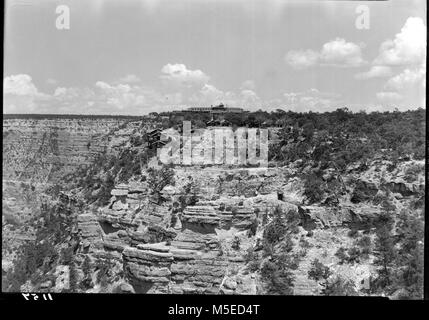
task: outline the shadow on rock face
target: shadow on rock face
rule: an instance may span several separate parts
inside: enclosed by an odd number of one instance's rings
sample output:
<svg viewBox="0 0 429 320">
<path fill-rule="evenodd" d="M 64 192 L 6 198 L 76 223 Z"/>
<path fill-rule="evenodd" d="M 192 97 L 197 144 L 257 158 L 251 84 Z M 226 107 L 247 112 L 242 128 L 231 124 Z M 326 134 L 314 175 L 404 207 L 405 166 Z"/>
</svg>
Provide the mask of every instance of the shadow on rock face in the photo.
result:
<svg viewBox="0 0 429 320">
<path fill-rule="evenodd" d="M 196 233 L 203 234 L 214 234 L 216 233 L 215 229 L 216 225 L 212 224 L 205 224 L 201 223 L 201 224 L 194 223 L 182 222 L 182 232 L 186 230 L 187 229 L 192 231 Z"/>
<path fill-rule="evenodd" d="M 130 283 L 133 288 L 135 293 L 147 293 L 154 285 L 154 283 L 150 282 L 145 282 L 141 281 L 137 282 L 138 281 L 134 281 Z"/>
<path fill-rule="evenodd" d="M 99 223 L 104 233 L 107 234 L 114 233 L 122 229 L 119 228 L 116 228 L 110 223 L 106 221 L 99 221 Z"/>
</svg>

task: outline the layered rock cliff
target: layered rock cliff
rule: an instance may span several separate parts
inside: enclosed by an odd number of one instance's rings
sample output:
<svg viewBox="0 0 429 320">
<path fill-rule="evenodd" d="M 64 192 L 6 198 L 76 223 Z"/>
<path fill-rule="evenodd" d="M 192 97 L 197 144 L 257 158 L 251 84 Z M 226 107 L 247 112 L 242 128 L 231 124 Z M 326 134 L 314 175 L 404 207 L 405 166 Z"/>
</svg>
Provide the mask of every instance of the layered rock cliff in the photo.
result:
<svg viewBox="0 0 429 320">
<path fill-rule="evenodd" d="M 343 261 L 337 251 L 352 249 L 363 238 L 368 237 L 373 249 L 377 227 L 383 223 L 383 213 L 388 212 L 395 217 L 405 210 L 421 212 L 424 202 L 424 161 L 409 160 L 396 163 L 383 159 L 373 159 L 364 165 L 360 163 L 350 164 L 340 177 L 334 169 L 322 169 L 321 179 L 327 186 L 317 201 L 309 201 L 305 178 L 312 165 L 303 166 L 299 161 L 277 167 L 272 163 L 266 168 L 215 166 L 176 166 L 171 169 L 173 177 L 158 190 L 152 179 L 153 170 L 160 170 L 152 167 L 147 144 L 135 144 L 148 127 L 132 121 L 118 129 L 120 122 L 110 121 L 29 121 L 16 122 L 9 120 L 4 128 L 3 169 L 5 173 L 2 190 L 8 190 L 4 204 L 10 215 L 3 217 L 7 237 L 29 237 L 32 232 L 24 232 L 22 228 L 11 229 L 9 219 L 21 212 L 20 223 L 24 222 L 26 210 L 37 208 L 41 204 L 44 193 L 39 185 L 53 183 L 66 174 L 93 174 L 92 180 L 106 181 L 107 174 L 113 177 L 113 186 L 108 191 L 106 204 L 95 201 L 104 182 L 81 185 L 65 192 L 64 196 L 81 203 L 74 208 L 76 225 L 73 267 L 68 272 L 77 269 L 75 278 L 84 285 L 75 290 L 83 292 L 188 293 L 215 294 L 264 294 L 270 291 L 265 267 L 283 253 L 287 259 L 292 281 L 292 294 L 321 294 L 321 283 L 308 277 L 315 259 L 330 267 L 333 272 L 352 282 L 359 292 L 375 274 L 375 253 L 371 250 L 355 261 Z M 94 168 L 93 160 L 100 154 L 120 155 L 129 150 L 139 157 L 131 158 L 133 163 L 119 162 L 120 170 L 115 172 L 117 165 Z M 285 227 L 275 237 L 268 234 L 277 219 L 285 220 Z M 136 159 L 144 163 L 123 179 L 119 178 L 126 168 L 135 164 Z M 60 290 L 53 280 L 49 286 L 45 280 L 43 287 L 35 286 L 39 290 Z M 23 201 L 24 193 L 21 182 L 30 189 L 27 203 Z M 11 257 L 3 267 L 5 271 L 11 268 Z M 86 165 L 90 171 L 76 171 Z M 39 201 L 32 200 L 31 195 L 39 195 Z M 38 216 L 35 209 L 29 216 Z"/>
</svg>

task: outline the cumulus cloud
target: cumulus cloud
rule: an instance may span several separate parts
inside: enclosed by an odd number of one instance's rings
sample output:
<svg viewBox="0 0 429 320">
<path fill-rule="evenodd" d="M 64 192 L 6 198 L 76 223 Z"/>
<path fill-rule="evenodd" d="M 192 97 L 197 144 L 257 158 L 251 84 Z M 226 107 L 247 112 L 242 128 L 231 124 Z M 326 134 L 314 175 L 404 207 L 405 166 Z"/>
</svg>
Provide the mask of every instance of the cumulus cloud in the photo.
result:
<svg viewBox="0 0 429 320">
<path fill-rule="evenodd" d="M 40 94 L 38 90 L 34 84 L 33 85 L 32 79 L 29 75 L 23 74 L 14 75 L 8 76 L 4 78 L 4 94 L 8 94 L 22 96 L 36 96 Z"/>
<path fill-rule="evenodd" d="M 291 93 L 284 93 L 283 95 L 286 101 L 290 103 L 296 103 L 298 100 L 298 95 L 300 94 L 296 93 L 293 93 L 293 92 Z"/>
<path fill-rule="evenodd" d="M 57 86 L 52 94 L 40 93 L 29 75 L 13 75 L 4 78 L 5 106 L 4 112 L 9 113 L 53 113 L 76 114 L 142 114 L 154 111 L 180 109 L 184 105 L 213 105 L 221 103 L 231 106 L 238 106 L 247 108 L 260 107 L 262 101 L 254 90 L 255 86 L 252 80 L 243 81 L 238 92 L 220 90 L 208 82 L 210 78 L 200 70 L 188 70 L 185 65 L 178 64 L 174 65 L 168 64 L 162 68 L 161 78 L 169 84 L 158 88 L 146 87 L 136 75 L 129 74 L 111 82 L 97 81 L 93 85 L 82 87 L 71 87 Z"/>
<path fill-rule="evenodd" d="M 216 105 L 222 103 L 228 106 L 235 107 L 243 107 L 249 109 L 259 108 L 261 105 L 261 100 L 255 91 L 248 89 L 243 89 L 238 93 L 230 91 L 225 92 L 216 88 L 215 86 L 209 84 L 205 84 L 201 90 L 190 97 L 189 102 L 200 105 Z"/>
<path fill-rule="evenodd" d="M 111 85 L 105 82 L 99 81 L 94 85 L 99 89 L 99 97 L 105 100 L 106 103 L 113 106 L 118 109 L 121 110 L 144 105 L 146 101 L 144 95 L 140 91 L 138 87 L 132 87 L 128 84 Z"/>
<path fill-rule="evenodd" d="M 352 42 L 346 42 L 346 40 L 341 38 L 337 38 L 334 40 L 324 44 L 321 51 L 320 55 L 320 59 L 323 65 L 327 65 L 345 67 L 357 67 L 362 65 L 366 63 L 363 59 L 361 49 L 363 45 L 359 45 Z"/>
<path fill-rule="evenodd" d="M 407 67 L 404 71 L 389 79 L 386 84 L 385 87 L 389 89 L 398 90 L 398 91 L 406 88 L 418 86 L 425 87 L 425 81 L 426 69 L 424 65 L 420 66 L 422 67 L 411 69 Z"/>
<path fill-rule="evenodd" d="M 362 57 L 362 50 L 363 44 L 358 45 L 352 42 L 347 42 L 345 39 L 337 38 L 324 44 L 320 51 L 309 50 L 293 50 L 288 52 L 285 57 L 285 61 L 295 69 L 302 69 L 317 65 L 325 66 L 346 67 L 356 67 L 364 65 L 366 62 Z"/>
<path fill-rule="evenodd" d="M 129 74 L 120 78 L 119 78 L 118 82 L 121 83 L 127 83 L 132 84 L 141 82 L 141 79 L 137 76 L 133 74 Z"/>
<path fill-rule="evenodd" d="M 200 105 L 210 105 L 217 104 L 221 103 L 224 99 L 225 97 L 225 93 L 214 86 L 209 84 L 205 84 L 198 92 L 193 94 L 190 98 L 190 102 Z"/>
<path fill-rule="evenodd" d="M 147 112 L 153 108 L 159 108 L 160 105 L 165 105 L 167 100 L 178 102 L 178 94 L 162 95 L 158 91 L 139 85 L 133 85 L 125 83 L 97 81 L 93 86 L 83 87 L 57 87 L 52 94 L 48 94 L 40 92 L 35 85 L 29 75 L 21 74 L 4 77 L 4 113 L 54 113 L 77 114 L 141 114 Z M 127 80 L 133 80 L 129 76 Z"/>
<path fill-rule="evenodd" d="M 54 92 L 51 96 L 49 100 L 39 105 L 40 112 L 53 113 L 75 113 L 82 114 L 94 112 L 99 112 L 98 107 L 98 98 L 93 88 L 61 87 L 57 87 Z M 105 104 L 105 110 L 107 110 L 107 106 Z"/>
<path fill-rule="evenodd" d="M 252 80 L 247 80 L 243 82 L 240 87 L 241 90 L 246 90 L 246 89 L 250 90 L 254 90 L 256 86 L 255 85 L 254 81 Z"/>
<path fill-rule="evenodd" d="M 328 92 L 324 92 L 314 88 L 301 92 L 294 92 L 284 93 L 283 96 L 285 100 L 286 108 L 289 110 L 300 112 L 312 111 L 315 112 L 322 112 L 335 110 L 339 107 L 341 102 L 341 95 L 336 93 Z"/>
<path fill-rule="evenodd" d="M 381 100 L 385 100 L 388 98 L 396 98 L 396 100 L 401 100 L 402 106 L 405 108 L 425 107 L 426 103 L 425 99 L 426 75 L 426 68 L 424 64 L 416 68 L 407 68 L 398 74 L 388 79 L 384 86 L 384 90 L 389 92 L 396 93 L 389 96 L 376 96 Z"/>
<path fill-rule="evenodd" d="M 395 92 L 378 92 L 376 95 L 378 100 L 385 102 L 397 101 L 398 100 L 402 99 L 402 97 L 399 93 Z"/>
<path fill-rule="evenodd" d="M 375 64 L 384 65 L 390 65 L 394 66 L 401 65 L 419 64 L 426 59 L 426 27 L 422 19 L 417 17 L 409 17 L 400 32 L 396 34 L 394 39 L 388 39 L 381 44 L 378 57 L 374 61 Z"/>
<path fill-rule="evenodd" d="M 242 90 L 240 94 L 240 98 L 242 105 L 247 107 L 250 108 L 259 107 L 261 103 L 261 100 L 255 91 L 247 89 L 243 90 Z"/>
<path fill-rule="evenodd" d="M 109 83 L 104 81 L 97 81 L 93 86 L 81 88 L 71 87 L 66 88 L 62 87 L 57 88 L 52 96 L 52 99 L 47 106 L 42 105 L 41 108 L 45 108 L 56 106 L 58 112 L 68 113 L 91 114 L 133 114 L 137 115 L 159 110 L 160 107 L 173 103 L 180 103 L 181 99 L 180 94 L 167 94 L 163 95 L 158 91 L 147 87 L 134 85 L 124 84 Z"/>
<path fill-rule="evenodd" d="M 47 84 L 52 86 L 57 85 L 58 82 L 56 82 L 58 81 L 52 78 L 50 78 L 46 80 L 46 82 Z"/>
<path fill-rule="evenodd" d="M 8 113 L 31 113 L 37 111 L 38 102 L 49 99 L 49 95 L 41 92 L 38 89 L 34 84 L 31 76 L 24 74 L 18 74 L 16 75 L 5 76 L 3 84 L 3 96 L 4 108 L 3 112 Z"/>
<path fill-rule="evenodd" d="M 201 87 L 208 83 L 210 77 L 206 75 L 203 71 L 199 70 L 191 70 L 187 68 L 184 64 L 170 64 L 170 63 L 162 67 L 161 72 L 162 73 L 161 78 L 168 84 L 172 85 L 176 87 Z"/>
<path fill-rule="evenodd" d="M 389 39 L 385 41 L 380 45 L 379 54 L 372 64 L 383 65 L 385 69 L 393 66 L 398 70 L 396 75 L 391 75 L 384 85 L 384 89 L 376 94 L 377 100 L 387 103 L 398 103 L 398 106 L 404 108 L 425 107 L 426 65 L 426 26 L 421 18 L 413 17 L 409 17 L 406 21 L 400 32 L 395 35 L 393 39 Z"/>
<path fill-rule="evenodd" d="M 286 54 L 285 59 L 286 63 L 296 69 L 304 69 L 315 65 L 318 64 L 320 55 L 319 54 L 319 53 L 312 50 L 291 50 Z"/>
<path fill-rule="evenodd" d="M 380 78 L 387 77 L 392 75 L 392 69 L 388 66 L 380 66 L 376 65 L 371 67 L 369 71 L 365 72 L 357 73 L 354 77 L 359 80 L 364 80 L 374 78 Z"/>
</svg>

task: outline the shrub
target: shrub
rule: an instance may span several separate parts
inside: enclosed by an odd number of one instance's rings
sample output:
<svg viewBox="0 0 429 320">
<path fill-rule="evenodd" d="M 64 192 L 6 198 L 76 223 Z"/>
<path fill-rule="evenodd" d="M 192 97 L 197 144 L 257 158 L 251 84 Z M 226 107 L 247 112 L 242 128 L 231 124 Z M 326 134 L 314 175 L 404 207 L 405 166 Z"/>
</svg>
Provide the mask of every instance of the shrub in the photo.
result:
<svg viewBox="0 0 429 320">
<path fill-rule="evenodd" d="M 274 212 L 274 219 L 265 228 L 263 237 L 267 240 L 268 243 L 273 244 L 274 244 L 280 241 L 285 234 L 287 230 L 287 228 L 284 221 L 283 221 L 281 208 L 277 207 Z"/>
<path fill-rule="evenodd" d="M 255 218 L 252 222 L 252 223 L 248 231 L 248 236 L 250 237 L 256 235 L 256 233 L 258 226 L 258 220 L 256 219 Z"/>
<path fill-rule="evenodd" d="M 358 231 L 355 229 L 350 229 L 352 230 L 348 231 L 347 235 L 352 238 L 354 238 L 358 235 Z"/>
<path fill-rule="evenodd" d="M 25 243 L 20 247 L 13 263 L 13 269 L 9 271 L 2 286 L 7 291 L 14 291 L 19 292 L 22 285 L 29 280 L 34 284 L 44 279 L 46 274 L 61 257 L 58 253 L 57 245 L 65 242 L 70 235 L 70 232 L 73 225 L 73 221 L 68 208 L 64 207 L 61 202 L 57 206 L 49 207 L 42 205 L 41 210 L 42 223 L 36 226 L 36 239 Z M 71 262 L 72 258 L 72 249 L 69 248 L 62 251 L 62 256 L 66 262 Z"/>
<path fill-rule="evenodd" d="M 300 246 L 305 249 L 310 248 L 312 246 L 307 240 L 303 239 L 301 239 L 300 242 Z"/>
<path fill-rule="evenodd" d="M 325 280 L 329 278 L 329 277 L 332 273 L 330 270 L 330 268 L 324 265 L 317 259 L 316 259 L 312 261 L 310 270 L 308 272 L 308 277 L 316 281 Z"/>
<path fill-rule="evenodd" d="M 261 277 L 263 281 L 267 284 L 267 290 L 269 294 L 289 295 L 293 293 L 293 278 L 291 272 L 289 271 L 288 260 L 287 256 L 281 255 L 273 262 L 269 261 L 265 261 L 261 269 Z"/>
<path fill-rule="evenodd" d="M 313 203 L 321 201 L 323 199 L 324 191 L 324 183 L 321 177 L 317 176 L 316 174 L 312 173 L 313 174 L 306 175 L 304 178 L 304 187 L 305 189 L 304 194 L 307 198 L 310 204 Z"/>
<path fill-rule="evenodd" d="M 356 262 L 359 262 L 361 254 L 361 251 L 356 247 L 351 247 L 353 248 L 349 248 L 347 252 L 348 253 L 348 257 L 347 261 L 352 264 Z"/>
<path fill-rule="evenodd" d="M 89 256 L 85 256 L 84 262 L 83 260 L 81 267 L 84 275 L 86 277 L 91 275 L 91 264 Z"/>
<path fill-rule="evenodd" d="M 238 250 L 240 249 L 241 241 L 239 237 L 237 236 L 236 235 L 233 239 L 231 247 L 233 248 L 231 249 Z"/>
<path fill-rule="evenodd" d="M 366 259 L 371 252 L 371 244 L 372 242 L 370 237 L 368 236 L 364 236 L 358 240 L 357 243 L 361 250 L 361 253 L 362 257 Z"/>
<path fill-rule="evenodd" d="M 244 258 L 247 264 L 248 269 L 252 272 L 259 270 L 260 264 L 259 258 L 252 248 L 249 248 L 246 253 Z"/>
<path fill-rule="evenodd" d="M 368 236 L 364 236 L 357 241 L 357 245 L 363 248 L 370 247 L 371 245 L 371 238 Z"/>
<path fill-rule="evenodd" d="M 294 244 L 292 240 L 290 235 L 288 233 L 283 240 L 280 246 L 281 253 L 282 252 L 289 252 L 293 250 Z"/>
<path fill-rule="evenodd" d="M 300 252 L 293 255 L 291 260 L 289 266 L 291 270 L 297 270 L 299 266 L 300 260 L 301 262 L 301 257 L 304 256 L 305 256 L 305 254 L 303 255 L 302 252 Z"/>
<path fill-rule="evenodd" d="M 405 175 L 404 179 L 408 182 L 412 182 L 416 180 L 418 176 L 418 174 L 424 171 L 424 167 L 421 166 L 417 164 L 412 164 L 414 165 L 411 165 L 405 169 Z"/>
<path fill-rule="evenodd" d="M 162 166 L 162 168 L 158 170 L 156 169 L 150 168 L 148 171 L 148 181 L 149 190 L 150 188 L 152 194 L 159 195 L 165 186 L 174 184 L 174 170 L 169 166 Z"/>
<path fill-rule="evenodd" d="M 63 249 L 62 248 L 61 255 L 62 264 L 66 265 L 70 265 L 72 263 L 73 257 L 73 249 L 72 247 L 68 247 Z"/>
<path fill-rule="evenodd" d="M 273 251 L 273 244 L 272 244 L 265 239 L 264 238 L 262 242 L 263 250 L 263 254 L 265 257 L 268 256 L 272 255 Z"/>
<path fill-rule="evenodd" d="M 111 190 L 114 188 L 115 184 L 114 177 L 108 171 L 105 181 L 102 186 L 100 191 L 97 196 L 98 196 L 98 201 L 100 205 L 104 206 L 108 204 L 110 200 L 111 196 Z"/>
<path fill-rule="evenodd" d="M 69 281 L 70 291 L 73 292 L 77 292 L 78 286 L 78 273 L 76 267 L 74 263 L 71 263 L 69 271 Z"/>
<path fill-rule="evenodd" d="M 392 237 L 392 225 L 385 224 L 378 228 L 376 232 L 377 237 L 374 245 L 375 263 L 378 267 L 377 274 L 377 278 L 372 282 L 371 291 L 378 293 L 383 292 L 386 294 L 391 295 L 400 289 L 405 290 L 407 298 L 420 299 L 423 297 L 423 267 L 424 247 L 423 243 L 424 237 L 424 226 L 422 213 L 414 214 L 411 211 L 405 210 L 399 214 L 396 228 L 397 238 Z"/>
<path fill-rule="evenodd" d="M 96 279 L 102 286 L 106 286 L 108 282 L 108 280 L 112 272 L 113 264 L 113 260 L 112 262 L 111 258 L 107 258 L 98 261 L 98 265 L 95 267 L 100 271 L 98 271 Z"/>
<path fill-rule="evenodd" d="M 335 255 L 340 261 L 339 260 L 339 264 L 343 264 L 346 261 L 348 261 L 348 256 L 347 256 L 345 248 L 341 247 L 336 251 Z"/>
<path fill-rule="evenodd" d="M 171 216 L 170 223 L 170 227 L 174 227 L 176 224 L 178 220 L 177 215 L 176 213 L 172 213 Z"/>
<path fill-rule="evenodd" d="M 322 294 L 326 295 L 327 296 L 353 296 L 357 295 L 357 291 L 356 291 L 354 283 L 350 280 L 346 280 L 339 276 L 336 276 L 334 279 L 327 281 L 323 284 Z"/>
</svg>

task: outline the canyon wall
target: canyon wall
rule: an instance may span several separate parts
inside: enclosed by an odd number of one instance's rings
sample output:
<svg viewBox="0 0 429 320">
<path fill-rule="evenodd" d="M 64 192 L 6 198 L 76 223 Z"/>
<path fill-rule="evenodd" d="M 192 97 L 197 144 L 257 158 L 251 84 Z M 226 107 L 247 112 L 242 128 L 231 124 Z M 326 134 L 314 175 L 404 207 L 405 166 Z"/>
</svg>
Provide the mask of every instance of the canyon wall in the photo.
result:
<svg viewBox="0 0 429 320">
<path fill-rule="evenodd" d="M 41 120 L 23 119 L 4 119 L 3 124 L 3 179 L 16 179 L 22 181 L 33 181 L 37 183 L 49 182 L 59 178 L 81 166 L 88 165 L 99 153 L 104 151 L 109 141 L 105 138 L 107 134 L 125 122 L 125 120 L 115 119 L 84 119 L 45 119 Z"/>
</svg>

